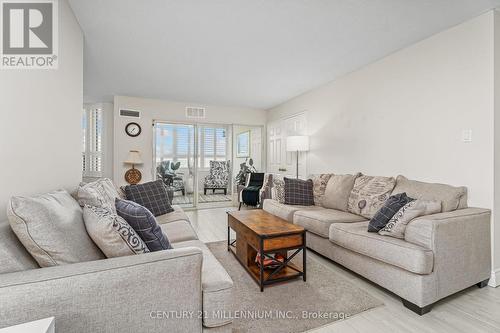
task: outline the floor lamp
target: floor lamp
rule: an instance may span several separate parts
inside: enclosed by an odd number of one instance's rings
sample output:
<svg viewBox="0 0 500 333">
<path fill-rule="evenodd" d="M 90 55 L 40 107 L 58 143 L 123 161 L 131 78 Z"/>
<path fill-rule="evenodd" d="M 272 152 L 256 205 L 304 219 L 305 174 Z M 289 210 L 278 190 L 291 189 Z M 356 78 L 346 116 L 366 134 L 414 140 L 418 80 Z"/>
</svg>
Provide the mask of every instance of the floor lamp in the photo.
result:
<svg viewBox="0 0 500 333">
<path fill-rule="evenodd" d="M 289 136 L 286 140 L 286 150 L 289 152 L 296 152 L 296 177 L 298 180 L 299 176 L 299 152 L 302 152 L 309 151 L 309 137 L 307 136 Z"/>
</svg>

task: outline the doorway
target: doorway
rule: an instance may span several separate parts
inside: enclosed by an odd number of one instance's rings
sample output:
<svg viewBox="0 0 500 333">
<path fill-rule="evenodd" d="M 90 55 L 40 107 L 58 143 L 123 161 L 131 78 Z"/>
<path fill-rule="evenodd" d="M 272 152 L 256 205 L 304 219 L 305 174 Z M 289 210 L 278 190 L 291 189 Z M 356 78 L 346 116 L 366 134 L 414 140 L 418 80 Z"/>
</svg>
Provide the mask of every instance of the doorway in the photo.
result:
<svg viewBox="0 0 500 333">
<path fill-rule="evenodd" d="M 232 177 L 232 126 L 223 124 L 200 124 L 178 123 L 159 121 L 154 121 L 153 128 L 154 145 L 153 149 L 154 155 L 154 178 L 163 180 L 167 188 L 172 204 L 187 208 L 207 208 L 233 205 L 232 190 L 233 186 Z"/>
<path fill-rule="evenodd" d="M 306 113 L 300 113 L 290 117 L 277 120 L 269 123 L 267 128 L 268 166 L 268 172 L 284 177 L 295 178 L 297 174 L 296 167 L 296 152 L 289 152 L 286 148 L 286 137 L 296 135 L 303 135 L 307 134 Z M 302 179 L 307 179 L 307 154 L 304 152 L 299 152 L 299 156 L 298 177 Z"/>
</svg>

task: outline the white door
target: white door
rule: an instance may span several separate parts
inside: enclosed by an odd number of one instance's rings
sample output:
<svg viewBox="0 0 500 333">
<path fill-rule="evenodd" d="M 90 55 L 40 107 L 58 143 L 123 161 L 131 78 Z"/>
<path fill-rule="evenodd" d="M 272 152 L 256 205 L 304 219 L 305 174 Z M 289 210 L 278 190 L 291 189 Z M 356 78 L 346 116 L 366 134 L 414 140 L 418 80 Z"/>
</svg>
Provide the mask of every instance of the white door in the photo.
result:
<svg viewBox="0 0 500 333">
<path fill-rule="evenodd" d="M 286 140 L 287 136 L 298 135 L 306 135 L 307 131 L 306 124 L 306 115 L 302 113 L 291 117 L 278 120 L 269 124 L 268 125 L 268 172 L 283 176 L 294 178 L 296 175 L 296 152 L 286 152 Z M 307 162 L 307 153 L 299 153 L 299 178 L 303 178 L 307 177 L 307 172 L 306 168 Z"/>
<path fill-rule="evenodd" d="M 251 136 L 251 155 L 253 159 L 255 168 L 260 172 L 262 172 L 263 168 L 262 159 L 263 158 L 262 153 L 263 141 L 262 136 L 263 138 L 263 132 L 261 127 L 256 127 L 252 129 L 251 128 L 251 133 L 250 138 Z"/>
<path fill-rule="evenodd" d="M 283 149 L 282 122 L 278 121 L 268 124 L 268 162 L 268 172 L 275 174 L 282 174 L 284 166 L 282 162 L 284 156 L 282 151 Z"/>
</svg>

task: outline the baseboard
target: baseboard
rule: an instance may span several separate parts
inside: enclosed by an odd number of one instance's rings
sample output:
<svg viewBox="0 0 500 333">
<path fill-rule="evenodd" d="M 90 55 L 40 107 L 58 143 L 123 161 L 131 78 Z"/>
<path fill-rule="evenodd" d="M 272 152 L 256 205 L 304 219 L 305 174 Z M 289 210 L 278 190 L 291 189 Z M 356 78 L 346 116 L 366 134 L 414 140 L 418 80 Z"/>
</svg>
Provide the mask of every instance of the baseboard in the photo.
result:
<svg viewBox="0 0 500 333">
<path fill-rule="evenodd" d="M 498 287 L 500 284 L 500 269 L 496 269 L 498 270 L 492 271 L 491 276 L 489 281 L 488 286 L 493 287 Z"/>
</svg>

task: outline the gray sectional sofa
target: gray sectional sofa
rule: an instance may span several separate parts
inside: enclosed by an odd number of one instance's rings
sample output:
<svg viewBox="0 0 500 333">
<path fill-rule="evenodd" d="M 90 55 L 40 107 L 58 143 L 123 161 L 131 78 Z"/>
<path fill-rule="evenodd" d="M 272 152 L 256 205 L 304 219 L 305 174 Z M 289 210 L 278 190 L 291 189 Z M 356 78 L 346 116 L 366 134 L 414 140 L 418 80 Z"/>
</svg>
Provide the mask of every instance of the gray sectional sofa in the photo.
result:
<svg viewBox="0 0 500 333">
<path fill-rule="evenodd" d="M 44 268 L 40 268 L 13 233 L 7 221 L 0 224 L 0 328 L 38 319 L 55 316 L 57 332 L 200 332 L 212 327 L 218 332 L 230 330 L 229 319 L 215 314 L 232 310 L 232 295 L 233 281 L 205 244 L 199 240 L 188 218 L 181 208 L 174 206 L 176 211 L 156 218 L 175 249 L 144 254 Z"/>
<path fill-rule="evenodd" d="M 485 287 L 491 273 L 490 228 L 491 211 L 487 209 L 467 207 L 467 192 L 465 188 L 439 184 L 434 184 L 412 181 L 401 176 L 397 178 L 393 194 L 405 192 L 412 198 L 431 200 L 438 200 L 442 202 L 442 213 L 415 218 L 407 226 L 404 239 L 400 239 L 368 232 L 367 229 L 369 221 L 364 217 L 345 211 L 326 208 L 320 205 L 314 206 L 291 206 L 269 199 L 264 200 L 263 209 L 292 223 L 303 226 L 307 231 L 307 244 L 309 248 L 370 280 L 400 296 L 405 306 L 420 315 L 430 311 L 435 302 L 445 297 L 476 284 L 480 287 Z M 334 194 L 331 189 L 326 191 L 326 195 Z M 346 197 L 345 193 L 336 197 Z M 330 198 L 324 198 L 325 203 Z"/>
</svg>

